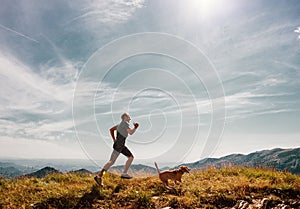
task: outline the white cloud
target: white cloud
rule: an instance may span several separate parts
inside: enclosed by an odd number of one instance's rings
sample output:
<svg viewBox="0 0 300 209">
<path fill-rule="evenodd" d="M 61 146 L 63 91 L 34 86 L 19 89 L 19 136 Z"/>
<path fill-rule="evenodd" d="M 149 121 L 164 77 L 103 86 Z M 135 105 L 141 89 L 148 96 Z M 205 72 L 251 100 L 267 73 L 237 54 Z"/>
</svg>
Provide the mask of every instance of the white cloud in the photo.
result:
<svg viewBox="0 0 300 209">
<path fill-rule="evenodd" d="M 0 82 L 1 94 L 0 99 L 1 103 L 0 114 L 0 131 L 2 136 L 19 137 L 26 137 L 30 139 L 47 140 L 53 140 L 60 139 L 62 134 L 66 131 L 72 130 L 73 126 L 71 111 L 73 95 L 73 90 L 75 83 L 74 76 L 78 70 L 72 64 L 59 68 L 43 66 L 41 75 L 33 71 L 27 66 L 20 62 L 12 56 L 0 53 Z"/>
<path fill-rule="evenodd" d="M 68 140 L 64 138 L 64 134 L 73 131 L 73 122 L 70 118 L 69 120 L 53 121 L 49 118 L 50 119 L 37 119 L 37 121 L 29 121 L 28 117 L 26 122 L 19 121 L 5 120 L 0 120 L 0 132 L 2 136 L 8 136 L 18 138 L 23 138 L 39 140 L 44 141 L 61 141 Z"/>
<path fill-rule="evenodd" d="M 70 24 L 76 21 L 83 21 L 91 26 L 97 24 L 108 24 L 110 25 L 125 22 L 135 13 L 137 9 L 142 8 L 145 0 L 111 0 L 105 1 L 98 0 L 94 1 L 90 1 L 86 6 L 82 8 L 82 4 L 78 4 L 78 9 L 80 9 L 80 14 L 69 21 Z M 73 7 L 76 7 L 75 3 Z"/>
<path fill-rule="evenodd" d="M 272 76 L 268 78 L 263 81 L 262 85 L 267 86 L 277 86 L 277 85 L 286 83 L 287 81 L 281 78 L 282 79 L 278 78 Z"/>
<path fill-rule="evenodd" d="M 271 114 L 276 113 L 298 111 L 292 108 L 287 108 L 284 104 L 283 106 L 282 101 L 279 105 L 276 98 L 281 97 L 293 95 L 293 93 L 259 93 L 255 92 L 245 91 L 246 92 L 241 92 L 230 95 L 225 97 L 227 114 L 227 119 L 229 120 L 250 117 L 257 115 Z M 285 103 L 289 103 L 288 101 Z"/>
<path fill-rule="evenodd" d="M 36 109 L 36 104 L 41 104 L 46 101 L 53 103 L 57 102 L 60 103 L 67 104 L 71 102 L 72 96 L 72 86 L 75 84 L 69 83 L 59 85 L 55 85 L 51 80 L 46 79 L 34 72 L 27 66 L 21 63 L 12 56 L 5 56 L 2 54 L 0 54 L 0 69 L 1 89 L 2 93 L 1 95 L 1 99 L 6 102 L 4 106 L 16 107 L 16 109 L 27 109 L 28 105 L 32 109 Z M 51 68 L 50 71 L 54 71 Z"/>
<path fill-rule="evenodd" d="M 14 30 L 5 26 L 1 24 L 0 23 L 0 27 L 5 30 L 15 34 L 28 40 L 32 41 L 36 43 L 40 43 L 38 41 L 24 34 Z"/>
<path fill-rule="evenodd" d="M 300 34 L 300 27 L 298 27 L 298 28 L 294 30 L 294 32 Z M 300 35 L 298 35 L 298 39 L 300 39 Z"/>
<path fill-rule="evenodd" d="M 10 137 L 3 137 L 3 135 L 0 139 L 0 157 L 10 157 L 15 158 L 15 157 L 43 159 L 86 159 L 86 157 L 82 151 L 82 150 L 74 148 L 74 146 L 63 146 L 50 142 L 38 140 L 30 140 L 26 138 L 18 137 L 20 138 Z"/>
</svg>

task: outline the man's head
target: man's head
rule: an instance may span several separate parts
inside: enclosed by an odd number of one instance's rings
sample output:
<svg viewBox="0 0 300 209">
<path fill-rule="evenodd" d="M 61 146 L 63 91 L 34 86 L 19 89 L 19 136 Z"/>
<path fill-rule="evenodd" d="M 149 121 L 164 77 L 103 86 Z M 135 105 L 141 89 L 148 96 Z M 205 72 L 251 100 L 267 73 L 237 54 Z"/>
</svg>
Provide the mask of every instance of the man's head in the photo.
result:
<svg viewBox="0 0 300 209">
<path fill-rule="evenodd" d="M 127 122 L 130 122 L 131 118 L 129 114 L 125 112 L 125 114 L 124 112 L 121 116 L 121 119 Z"/>
</svg>

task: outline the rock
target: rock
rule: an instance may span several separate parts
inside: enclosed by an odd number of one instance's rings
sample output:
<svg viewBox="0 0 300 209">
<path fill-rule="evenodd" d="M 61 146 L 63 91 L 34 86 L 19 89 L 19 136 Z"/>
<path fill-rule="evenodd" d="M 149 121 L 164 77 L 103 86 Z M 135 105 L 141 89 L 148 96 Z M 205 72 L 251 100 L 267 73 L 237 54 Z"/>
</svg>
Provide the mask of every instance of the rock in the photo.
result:
<svg viewBox="0 0 300 209">
<path fill-rule="evenodd" d="M 249 203 L 247 201 L 243 200 L 238 200 L 236 204 L 232 209 L 247 209 L 249 207 Z"/>
<path fill-rule="evenodd" d="M 300 201 L 292 201 L 294 202 L 290 202 L 292 203 L 290 204 L 292 208 L 300 208 Z"/>
<path fill-rule="evenodd" d="M 295 205 L 287 203 L 283 201 L 273 201 L 267 198 L 262 198 L 264 199 L 252 199 L 252 203 L 248 203 L 247 201 L 243 200 L 238 200 L 234 207 L 230 208 L 233 209 L 286 209 L 299 208 L 298 206 L 294 207 L 298 202 L 295 202 Z"/>
<path fill-rule="evenodd" d="M 262 201 L 259 199 L 252 199 L 252 203 L 254 204 L 251 204 L 252 208 L 256 208 L 261 209 L 262 207 L 262 203 L 261 205 Z"/>
<path fill-rule="evenodd" d="M 263 198 L 261 202 L 261 208 L 264 209 L 270 208 L 268 207 L 269 203 L 269 199 L 267 198 Z"/>
<path fill-rule="evenodd" d="M 280 204 L 275 207 L 272 209 L 290 209 L 291 207 L 287 205 L 284 204 Z"/>
</svg>

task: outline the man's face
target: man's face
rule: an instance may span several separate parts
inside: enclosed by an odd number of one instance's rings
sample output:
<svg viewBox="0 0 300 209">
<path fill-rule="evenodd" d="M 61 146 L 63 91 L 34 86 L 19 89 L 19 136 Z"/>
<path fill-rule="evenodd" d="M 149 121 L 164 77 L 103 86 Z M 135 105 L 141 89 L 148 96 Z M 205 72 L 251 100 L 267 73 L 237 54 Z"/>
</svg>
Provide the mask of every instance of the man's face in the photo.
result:
<svg viewBox="0 0 300 209">
<path fill-rule="evenodd" d="M 128 116 L 125 116 L 124 120 L 127 122 L 130 122 L 131 118 L 130 115 L 126 115 Z"/>
</svg>

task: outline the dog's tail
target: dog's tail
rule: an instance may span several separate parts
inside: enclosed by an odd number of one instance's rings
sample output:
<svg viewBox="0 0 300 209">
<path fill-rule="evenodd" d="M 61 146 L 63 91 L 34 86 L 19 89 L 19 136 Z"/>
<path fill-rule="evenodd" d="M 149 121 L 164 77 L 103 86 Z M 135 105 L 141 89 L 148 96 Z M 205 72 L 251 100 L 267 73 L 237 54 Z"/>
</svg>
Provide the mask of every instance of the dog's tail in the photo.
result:
<svg viewBox="0 0 300 209">
<path fill-rule="evenodd" d="M 154 162 L 156 169 L 158 173 L 159 175 L 160 173 L 160 171 L 156 162 Z"/>
</svg>

